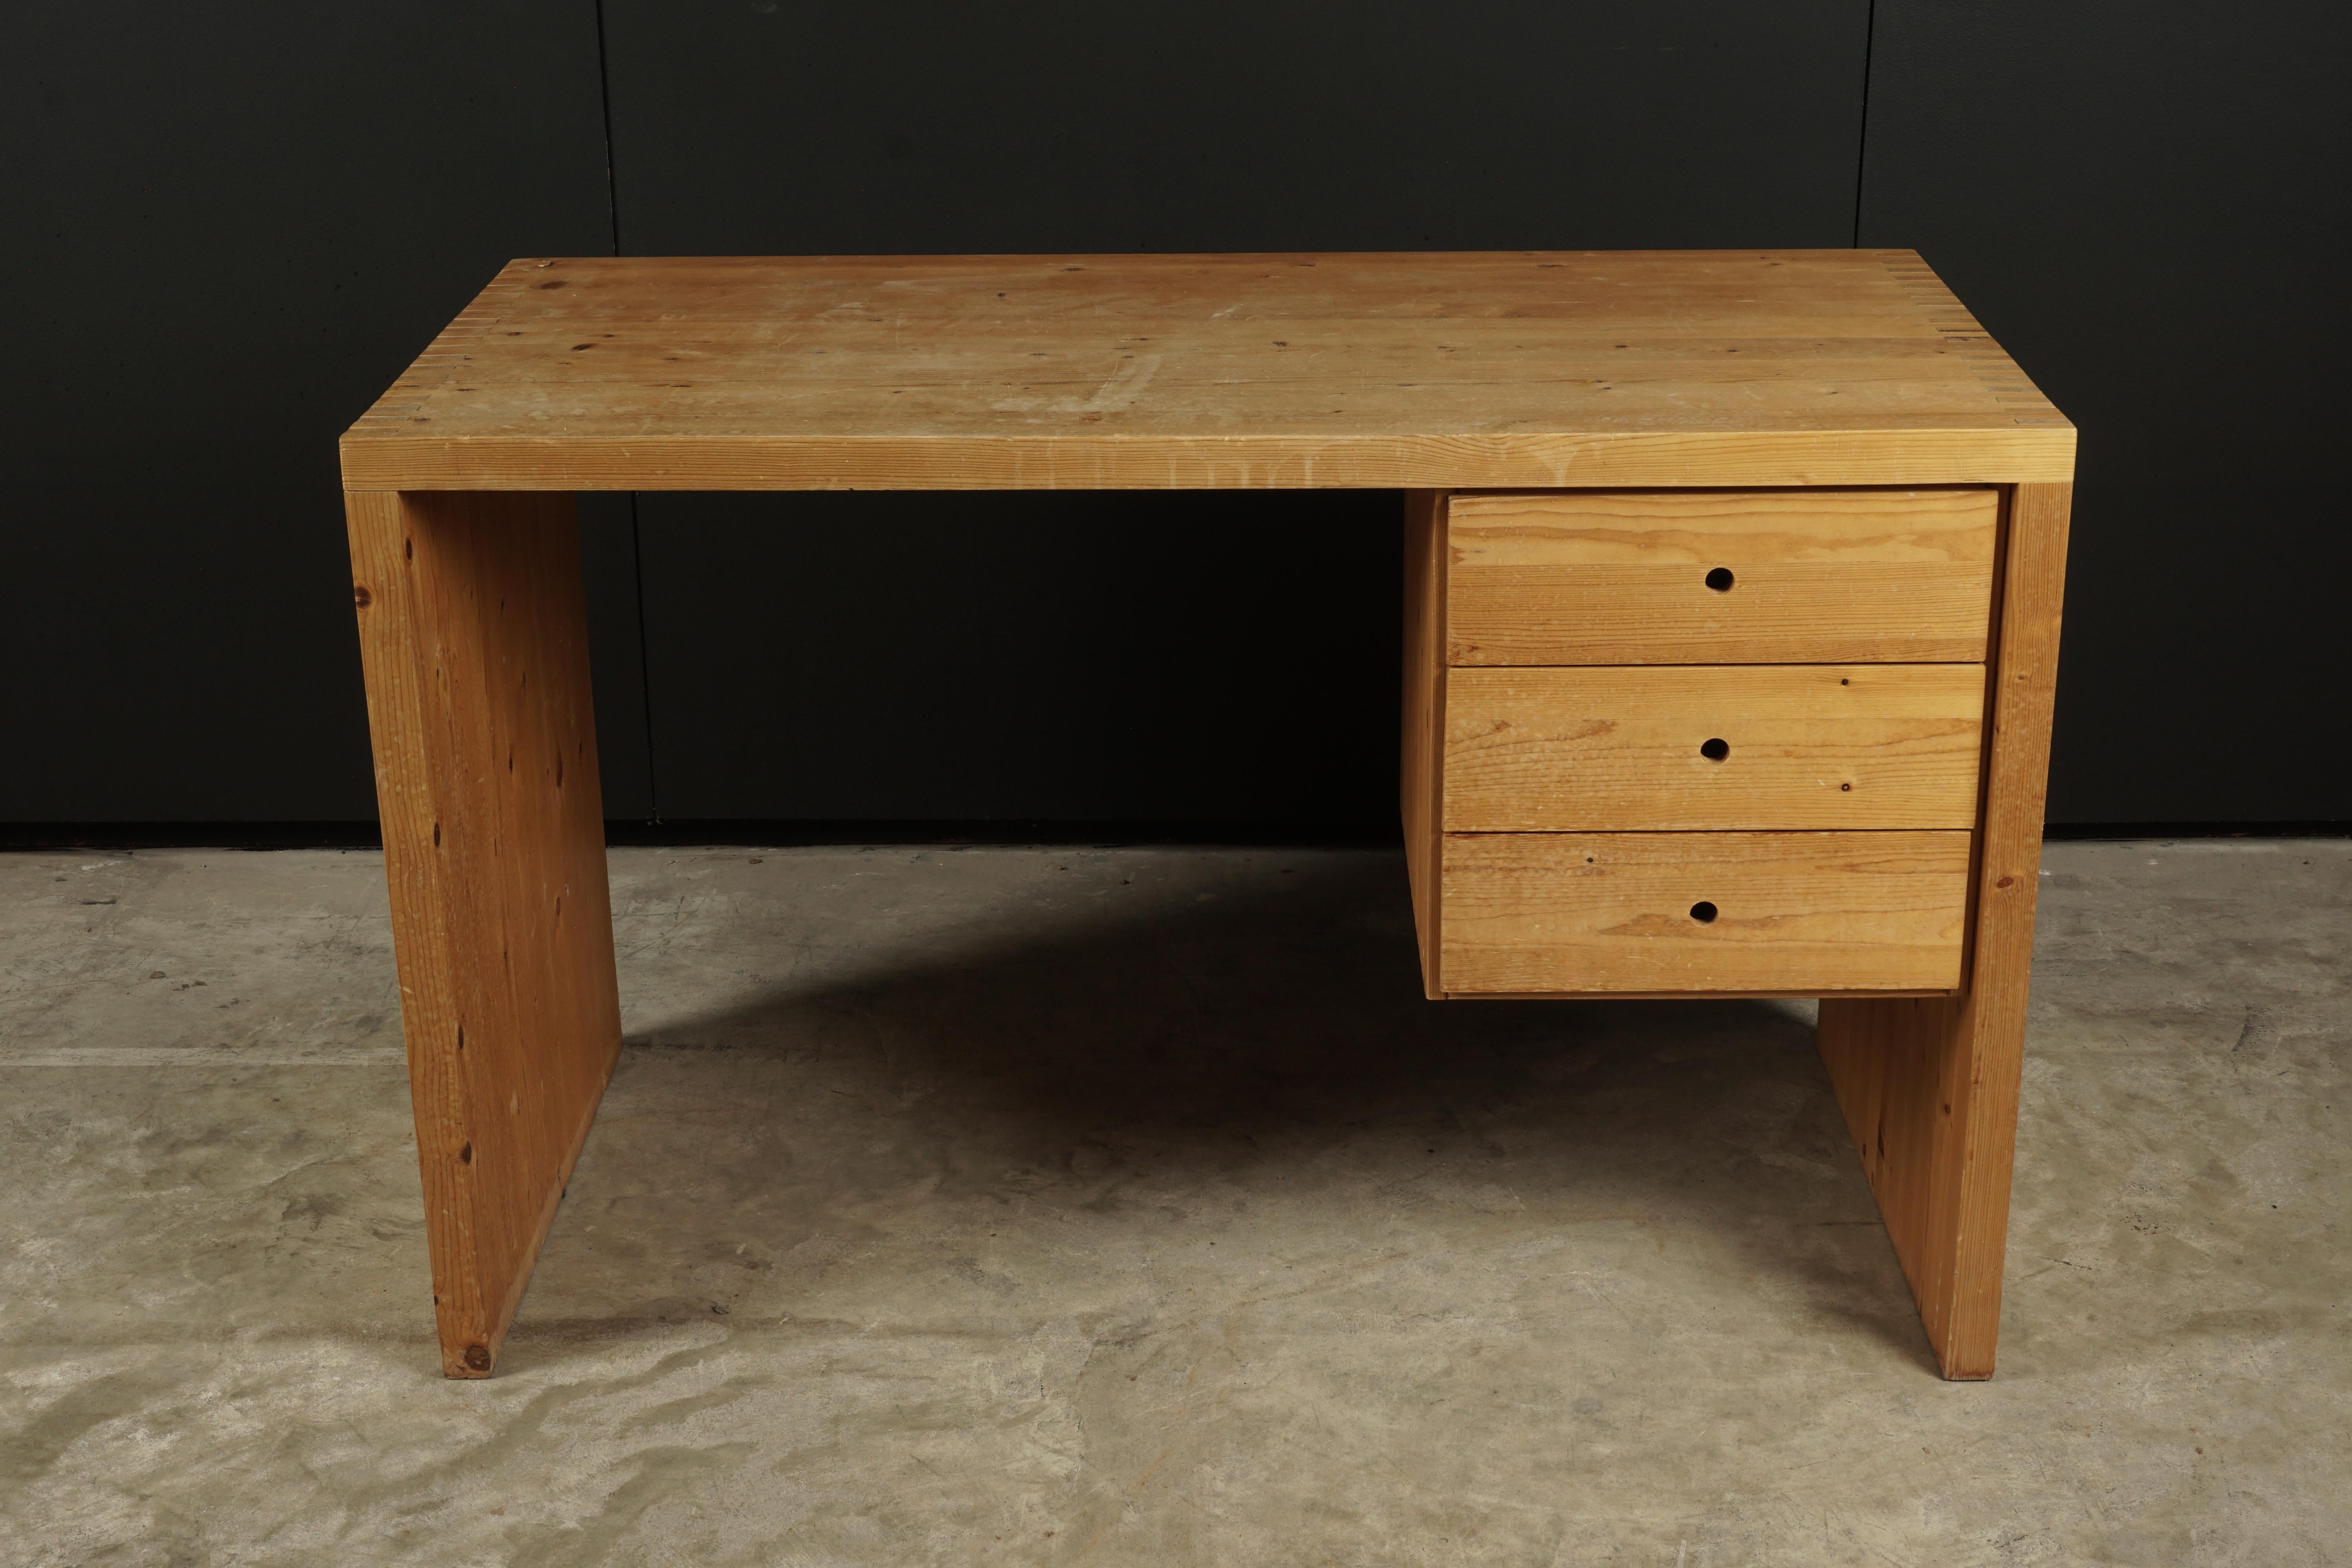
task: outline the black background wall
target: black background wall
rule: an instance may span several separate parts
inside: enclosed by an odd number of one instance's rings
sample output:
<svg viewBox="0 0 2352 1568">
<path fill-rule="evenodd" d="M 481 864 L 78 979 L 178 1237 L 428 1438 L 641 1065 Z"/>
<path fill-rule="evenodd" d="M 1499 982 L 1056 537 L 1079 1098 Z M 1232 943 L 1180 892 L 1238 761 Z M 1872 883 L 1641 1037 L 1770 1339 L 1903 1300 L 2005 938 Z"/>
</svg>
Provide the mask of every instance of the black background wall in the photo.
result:
<svg viewBox="0 0 2352 1568">
<path fill-rule="evenodd" d="M 2084 431 L 2051 817 L 2065 824 L 2351 820 L 2339 594 L 2352 554 L 2333 465 L 2347 410 L 2343 290 L 2352 22 L 2339 6 L 1999 0 L 1675 0 L 1651 5 L 836 6 L 770 0 L 437 0 L 363 10 L 257 1 L 213 14 L 140 1 L 27 10 L 0 46 L 10 374 L 0 381 L 9 489 L 0 536 L 0 822 L 336 822 L 373 813 L 333 440 L 507 257 L 522 254 L 1911 245 L 1918 247 Z M 623 818 L 1141 820 L 1381 831 L 1393 801 L 1398 500 L 1370 494 L 601 497 L 583 506 L 608 811 Z"/>
</svg>

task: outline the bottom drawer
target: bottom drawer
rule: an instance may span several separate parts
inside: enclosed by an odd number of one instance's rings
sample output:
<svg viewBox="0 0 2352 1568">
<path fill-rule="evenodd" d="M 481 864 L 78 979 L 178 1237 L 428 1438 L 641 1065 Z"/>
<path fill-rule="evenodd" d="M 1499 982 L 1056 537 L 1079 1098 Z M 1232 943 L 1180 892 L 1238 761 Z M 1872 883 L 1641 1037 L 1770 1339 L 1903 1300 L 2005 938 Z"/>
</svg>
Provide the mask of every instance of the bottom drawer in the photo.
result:
<svg viewBox="0 0 2352 1568">
<path fill-rule="evenodd" d="M 1446 994 L 1774 992 L 1794 994 L 1954 991 L 1960 985 L 1972 834 L 1955 831 L 1448 834 L 1442 838 L 1438 989 Z"/>
</svg>

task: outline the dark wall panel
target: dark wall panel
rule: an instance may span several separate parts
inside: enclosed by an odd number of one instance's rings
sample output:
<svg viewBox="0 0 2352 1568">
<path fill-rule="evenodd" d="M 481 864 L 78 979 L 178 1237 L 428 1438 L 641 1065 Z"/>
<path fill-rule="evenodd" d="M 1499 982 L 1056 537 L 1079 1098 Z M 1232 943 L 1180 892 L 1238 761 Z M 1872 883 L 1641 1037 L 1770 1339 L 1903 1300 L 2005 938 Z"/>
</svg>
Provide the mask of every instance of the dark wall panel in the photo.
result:
<svg viewBox="0 0 2352 1568">
<path fill-rule="evenodd" d="M 655 733 L 664 816 L 691 817 L 1254 820 L 1387 831 L 1395 813 L 1402 590 L 1401 502 L 1394 491 L 1296 495 L 1069 492 L 961 496 L 896 493 L 642 497 L 647 621 L 659 700 Z"/>
<path fill-rule="evenodd" d="M 863 6 L 608 0 L 606 11 L 621 246 L 635 254 L 1844 245 L 1851 242 L 1867 20 L 1866 0 L 1758 6 L 1720 0 L 1648 5 Z M 1231 818 L 1382 824 L 1393 817 L 1400 504 L 1394 494 L 1246 496 L 643 498 L 640 503 L 659 802 L 665 816 Z"/>
<path fill-rule="evenodd" d="M 781 5 L 739 0 L 606 0 L 615 155 L 625 251 L 646 254 L 1814 245 L 1850 243 L 1867 26 L 1867 0 L 1508 3 L 1107 5 L 1081 0 L 1004 9 L 938 1 L 902 6 Z"/>
<path fill-rule="evenodd" d="M 595 14 L 583 0 L 352 6 L 268 2 L 212 7 L 137 3 L 14 10 L 0 51 L 0 207 L 8 216 L 9 373 L 0 385 L 10 491 L 0 563 L 0 820 L 352 819 L 373 815 L 335 457 L 335 437 L 507 258 L 519 254 L 611 250 Z M 629 563 L 625 505 L 591 528 L 591 576 L 607 585 Z M 616 710 L 620 791 L 644 793 L 643 715 Z M 626 616 L 599 619 L 599 671 L 636 662 L 633 586 Z"/>
<path fill-rule="evenodd" d="M 2336 469 L 2352 405 L 2343 369 L 2351 344 L 2345 281 L 2352 152 L 2343 74 L 2352 57 L 2352 12 L 2338 5 L 2055 0 L 1877 0 L 1863 221 L 1864 244 L 1916 246 L 2083 431 L 2050 810 L 2053 822 L 2352 820 L 2343 583 L 2352 574 L 2352 521 Z"/>
<path fill-rule="evenodd" d="M 2084 430 L 2052 816 L 2062 822 L 2352 819 L 2337 594 L 2352 549 L 2331 468 L 2346 420 L 2347 121 L 2339 103 L 2352 13 L 2303 0 L 2265 6 L 1876 0 L 1841 0 L 1551 5 L 819 6 L 751 0 L 605 0 L 604 59 L 594 0 L 335 9 L 273 0 L 215 8 L 30 6 L 0 32 L 0 191 L 12 373 L 0 385 L 11 504 L 0 521 L 0 821 L 353 819 L 372 813 L 332 440 L 508 256 L 626 248 L 632 253 L 1835 245 L 1864 242 L 1919 246 Z M 583 519 L 608 805 L 614 816 L 1379 820 L 1390 810 L 1395 645 L 1394 496 L 1134 497 L 589 498 Z M 618 215 L 609 201 L 602 68 L 609 68 Z M 1871 46 L 1868 153 L 1861 167 L 1865 41 Z"/>
</svg>

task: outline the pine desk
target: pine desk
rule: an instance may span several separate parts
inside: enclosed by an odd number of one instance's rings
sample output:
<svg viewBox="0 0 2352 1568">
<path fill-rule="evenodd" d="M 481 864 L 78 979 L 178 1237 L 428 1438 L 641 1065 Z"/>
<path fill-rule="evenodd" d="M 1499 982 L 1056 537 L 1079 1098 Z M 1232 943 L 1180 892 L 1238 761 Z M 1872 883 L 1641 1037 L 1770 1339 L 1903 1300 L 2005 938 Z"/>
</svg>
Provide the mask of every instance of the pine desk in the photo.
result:
<svg viewBox="0 0 2352 1568">
<path fill-rule="evenodd" d="M 1818 995 L 1820 1049 L 1946 1375 L 1989 1376 L 1997 1331 L 2075 434 L 1914 253 L 1876 251 L 516 260 L 341 439 L 349 531 L 445 1372 L 488 1374 L 616 1058 L 620 1026 L 572 491 L 589 489 L 1390 488 L 1406 492 L 1402 812 L 1428 995 Z"/>
</svg>

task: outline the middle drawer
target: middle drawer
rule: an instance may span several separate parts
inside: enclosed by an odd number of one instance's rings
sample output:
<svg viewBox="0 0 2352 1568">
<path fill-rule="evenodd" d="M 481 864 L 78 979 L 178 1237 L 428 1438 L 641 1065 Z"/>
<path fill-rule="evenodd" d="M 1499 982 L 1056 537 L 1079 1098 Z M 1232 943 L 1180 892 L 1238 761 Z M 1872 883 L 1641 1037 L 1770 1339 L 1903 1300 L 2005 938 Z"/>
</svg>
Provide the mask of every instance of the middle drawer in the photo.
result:
<svg viewBox="0 0 2352 1568">
<path fill-rule="evenodd" d="M 1975 825 L 1985 698 L 1982 665 L 1456 668 L 1447 671 L 1442 812 L 1445 832 L 1964 828 Z"/>
</svg>

